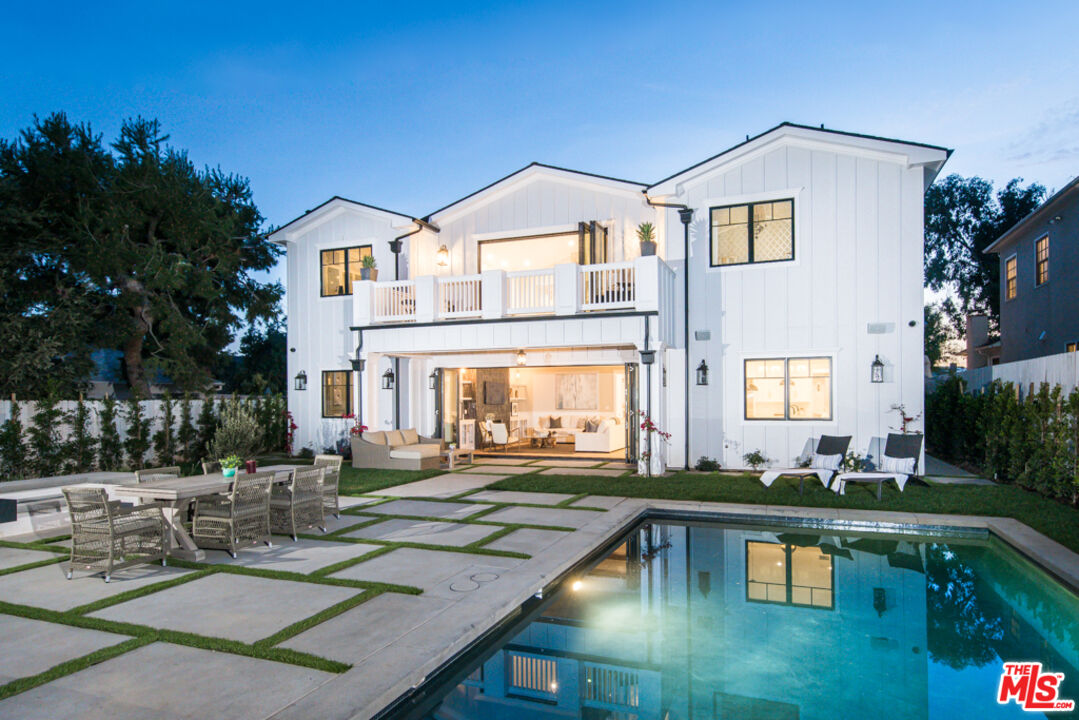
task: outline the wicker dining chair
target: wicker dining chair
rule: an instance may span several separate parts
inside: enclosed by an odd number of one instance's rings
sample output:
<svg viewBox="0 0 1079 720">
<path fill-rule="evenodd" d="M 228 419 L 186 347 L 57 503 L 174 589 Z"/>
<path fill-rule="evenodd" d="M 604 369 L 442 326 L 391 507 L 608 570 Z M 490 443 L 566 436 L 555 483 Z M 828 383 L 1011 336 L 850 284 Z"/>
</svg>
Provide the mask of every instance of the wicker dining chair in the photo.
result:
<svg viewBox="0 0 1079 720">
<path fill-rule="evenodd" d="M 167 466 L 155 468 L 146 468 L 135 471 L 136 481 L 140 483 L 161 477 L 179 477 L 182 473 L 182 469 L 178 466 Z"/>
<path fill-rule="evenodd" d="M 200 462 L 204 474 L 216 473 L 221 471 L 221 465 L 219 461 L 204 460 Z"/>
<path fill-rule="evenodd" d="M 272 547 L 269 517 L 269 505 L 274 472 L 247 474 L 236 474 L 231 492 L 226 495 L 218 495 L 198 498 L 195 504 L 193 527 L 193 539 L 200 548 L 214 548 L 227 550 L 232 557 L 236 558 L 236 548 L 242 545 L 264 542 Z"/>
<path fill-rule="evenodd" d="M 325 467 L 313 467 L 309 469 L 293 470 L 290 483 L 274 485 L 271 493 L 270 508 L 271 530 L 277 533 L 291 535 L 293 540 L 298 540 L 298 530 L 317 526 L 325 533 L 322 485 Z"/>
<path fill-rule="evenodd" d="M 71 525 L 71 552 L 67 578 L 71 580 L 74 569 L 104 573 L 104 582 L 110 582 L 112 573 L 120 569 L 157 560 L 166 566 L 167 540 L 167 521 L 158 505 L 123 506 L 117 501 L 109 501 L 105 488 L 66 487 L 62 489 L 67 502 Z"/>
<path fill-rule="evenodd" d="M 340 519 L 339 492 L 339 480 L 344 456 L 336 455 L 327 455 L 321 454 L 314 457 L 314 466 L 326 468 L 323 478 L 323 504 L 324 512 L 333 514 L 336 518 Z"/>
</svg>

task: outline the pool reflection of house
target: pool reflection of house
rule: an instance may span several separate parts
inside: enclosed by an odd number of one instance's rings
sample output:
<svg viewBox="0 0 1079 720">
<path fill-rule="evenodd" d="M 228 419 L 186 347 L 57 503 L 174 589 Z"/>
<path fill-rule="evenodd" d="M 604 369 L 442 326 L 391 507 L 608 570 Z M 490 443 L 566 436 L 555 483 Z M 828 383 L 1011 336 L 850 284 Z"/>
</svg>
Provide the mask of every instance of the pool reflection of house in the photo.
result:
<svg viewBox="0 0 1079 720">
<path fill-rule="evenodd" d="M 911 542 L 848 540 L 837 537 L 738 529 L 666 526 L 647 527 L 581 580 L 580 588 L 557 599 L 540 617 L 482 664 L 432 715 L 439 718 L 662 718 L 821 718 L 878 716 L 884 702 L 890 717 L 921 718 L 927 717 L 926 596 L 922 549 Z M 850 680 L 875 678 L 872 691 Z"/>
</svg>

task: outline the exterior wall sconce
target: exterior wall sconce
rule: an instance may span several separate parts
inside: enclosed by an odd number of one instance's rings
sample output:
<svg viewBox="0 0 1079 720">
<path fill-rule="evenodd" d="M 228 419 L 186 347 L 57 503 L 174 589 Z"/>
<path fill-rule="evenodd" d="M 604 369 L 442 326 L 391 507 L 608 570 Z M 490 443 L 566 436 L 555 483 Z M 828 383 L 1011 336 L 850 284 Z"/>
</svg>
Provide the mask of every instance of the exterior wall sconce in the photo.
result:
<svg viewBox="0 0 1079 720">
<path fill-rule="evenodd" d="M 353 371 L 358 372 L 362 372 L 365 368 L 365 360 L 360 358 L 354 358 L 350 360 L 351 366 Z"/>
<path fill-rule="evenodd" d="M 884 379 L 884 363 L 880 360 L 879 355 L 877 355 L 871 365 L 871 383 L 883 383 Z"/>
<path fill-rule="evenodd" d="M 438 370 L 434 370 L 429 376 L 429 389 L 434 390 L 437 388 L 439 374 Z"/>
<path fill-rule="evenodd" d="M 388 369 L 382 376 L 382 389 L 389 390 L 394 389 L 395 383 L 395 376 L 392 369 Z"/>
<path fill-rule="evenodd" d="M 524 366 L 526 363 L 526 355 L 523 350 L 519 350 L 516 354 L 516 362 L 518 366 Z"/>
<path fill-rule="evenodd" d="M 646 365 L 650 365 L 654 364 L 656 351 L 652 350 L 641 350 L 640 353 L 640 358 L 641 364 Z"/>
<path fill-rule="evenodd" d="M 297 391 L 305 391 L 307 387 L 307 376 L 305 372 L 301 370 L 296 376 L 294 380 L 294 389 Z"/>
<path fill-rule="evenodd" d="M 447 246 L 443 243 L 436 253 L 436 262 L 438 267 L 445 268 L 449 266 L 449 252 Z"/>
<path fill-rule="evenodd" d="M 696 384 L 700 386 L 704 386 L 709 384 L 709 369 L 704 359 L 702 359 L 696 370 Z"/>
</svg>

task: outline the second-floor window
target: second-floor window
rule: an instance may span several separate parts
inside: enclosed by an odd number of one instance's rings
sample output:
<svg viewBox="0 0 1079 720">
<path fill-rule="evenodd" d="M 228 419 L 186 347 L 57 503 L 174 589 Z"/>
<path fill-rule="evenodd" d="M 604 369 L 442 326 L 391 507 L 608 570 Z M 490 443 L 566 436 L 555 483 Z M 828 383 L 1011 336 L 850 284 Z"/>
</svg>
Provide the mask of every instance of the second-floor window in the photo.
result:
<svg viewBox="0 0 1079 720">
<path fill-rule="evenodd" d="M 1013 256 L 1006 260 L 1005 265 L 1005 296 L 1006 300 L 1013 300 L 1017 295 L 1017 258 Z"/>
<path fill-rule="evenodd" d="M 363 257 L 372 255 L 371 245 L 364 245 L 347 248 L 343 248 L 321 251 L 321 296 L 352 295 L 352 282 L 359 280 Z"/>
<path fill-rule="evenodd" d="M 1041 285 L 1047 282 L 1049 278 L 1049 237 L 1046 235 L 1036 241 L 1036 285 Z"/>
<path fill-rule="evenodd" d="M 710 208 L 711 239 L 711 266 L 718 266 L 762 263 L 792 260 L 794 255 L 793 199 L 753 203 Z"/>
</svg>

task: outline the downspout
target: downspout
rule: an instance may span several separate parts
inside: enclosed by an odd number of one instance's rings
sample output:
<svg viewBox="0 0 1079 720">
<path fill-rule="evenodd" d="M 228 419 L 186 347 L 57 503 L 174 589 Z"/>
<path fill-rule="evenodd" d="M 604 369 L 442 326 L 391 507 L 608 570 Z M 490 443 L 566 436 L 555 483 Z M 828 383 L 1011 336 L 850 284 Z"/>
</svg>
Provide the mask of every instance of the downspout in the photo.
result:
<svg viewBox="0 0 1079 720">
<path fill-rule="evenodd" d="M 646 203 L 653 207 L 673 208 L 678 209 L 680 219 L 684 228 L 684 317 L 685 367 L 684 390 L 685 394 L 684 423 L 685 449 L 684 454 L 684 469 L 689 471 L 690 449 L 690 405 L 690 386 L 689 319 L 689 225 L 692 220 L 693 210 L 684 204 L 654 202 L 645 194 Z"/>
</svg>

